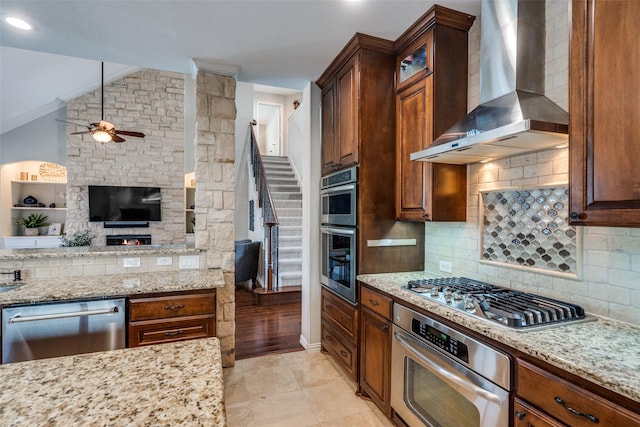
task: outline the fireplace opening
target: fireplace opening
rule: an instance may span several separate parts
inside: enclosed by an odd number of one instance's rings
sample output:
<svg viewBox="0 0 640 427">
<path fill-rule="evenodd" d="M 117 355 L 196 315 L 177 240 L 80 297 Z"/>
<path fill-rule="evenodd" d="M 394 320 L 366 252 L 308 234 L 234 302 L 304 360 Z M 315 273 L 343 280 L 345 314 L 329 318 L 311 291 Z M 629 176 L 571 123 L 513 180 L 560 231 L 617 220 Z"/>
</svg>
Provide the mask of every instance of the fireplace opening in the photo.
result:
<svg viewBox="0 0 640 427">
<path fill-rule="evenodd" d="M 114 235 L 106 236 L 106 246 L 132 246 L 151 245 L 151 235 L 147 234 L 142 235 L 136 234 L 129 234 L 125 235 Z"/>
</svg>

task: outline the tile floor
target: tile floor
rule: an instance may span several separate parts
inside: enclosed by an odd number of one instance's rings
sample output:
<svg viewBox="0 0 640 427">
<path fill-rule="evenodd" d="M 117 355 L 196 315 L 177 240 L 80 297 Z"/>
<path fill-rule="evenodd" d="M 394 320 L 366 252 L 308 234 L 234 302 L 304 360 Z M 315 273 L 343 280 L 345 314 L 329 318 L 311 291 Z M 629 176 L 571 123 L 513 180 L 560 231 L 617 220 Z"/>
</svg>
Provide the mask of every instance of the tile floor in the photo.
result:
<svg viewBox="0 0 640 427">
<path fill-rule="evenodd" d="M 225 397 L 228 427 L 264 427 L 268 426 L 289 427 L 315 426 L 330 427 L 389 427 L 393 425 L 384 416 L 373 403 L 355 396 L 355 383 L 340 370 L 328 356 L 319 352 L 298 351 L 290 353 L 271 355 L 237 361 L 234 367 L 224 369 Z"/>
</svg>

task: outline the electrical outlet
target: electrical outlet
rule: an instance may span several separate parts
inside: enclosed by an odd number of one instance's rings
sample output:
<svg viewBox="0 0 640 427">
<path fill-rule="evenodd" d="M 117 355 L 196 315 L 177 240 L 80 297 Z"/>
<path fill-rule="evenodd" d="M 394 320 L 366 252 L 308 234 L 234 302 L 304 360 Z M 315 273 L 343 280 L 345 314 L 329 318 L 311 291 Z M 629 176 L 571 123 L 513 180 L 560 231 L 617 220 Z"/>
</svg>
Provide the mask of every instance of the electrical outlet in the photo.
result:
<svg viewBox="0 0 640 427">
<path fill-rule="evenodd" d="M 168 266 L 172 265 L 172 257 L 157 257 L 157 266 Z"/>
<path fill-rule="evenodd" d="M 184 255 L 179 257 L 179 268 L 182 269 L 195 269 L 199 268 L 199 256 L 195 255 Z"/>
<path fill-rule="evenodd" d="M 137 258 L 124 258 L 123 261 L 123 267 L 126 268 L 136 267 L 140 267 L 140 258 L 136 257 Z"/>
<path fill-rule="evenodd" d="M 450 273 L 452 273 L 452 262 L 442 261 L 443 260 L 439 261 L 439 267 L 440 271 Z"/>
</svg>

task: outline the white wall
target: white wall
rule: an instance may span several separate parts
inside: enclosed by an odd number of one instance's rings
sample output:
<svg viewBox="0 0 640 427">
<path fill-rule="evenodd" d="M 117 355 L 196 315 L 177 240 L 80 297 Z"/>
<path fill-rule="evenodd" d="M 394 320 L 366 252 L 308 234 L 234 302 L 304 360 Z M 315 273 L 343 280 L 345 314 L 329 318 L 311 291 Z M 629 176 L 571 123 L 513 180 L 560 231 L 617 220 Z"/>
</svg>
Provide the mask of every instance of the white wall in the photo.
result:
<svg viewBox="0 0 640 427">
<path fill-rule="evenodd" d="M 321 176 L 321 166 L 319 161 L 321 152 L 320 127 L 321 92 L 319 88 L 313 81 L 304 89 L 303 96 L 304 100 L 292 116 L 290 122 L 290 155 L 296 159 L 297 170 L 300 175 L 303 198 L 302 279 L 302 297 L 301 344 L 308 350 L 315 350 L 320 348 L 320 312 L 321 290 L 319 281 L 320 275 L 320 256 L 319 251 L 320 245 L 319 184 Z"/>
<path fill-rule="evenodd" d="M 250 155 L 249 150 L 249 142 L 250 138 L 249 125 L 254 117 L 254 101 L 253 84 L 240 82 L 236 82 L 236 104 L 237 114 L 235 124 L 235 136 L 236 140 L 235 153 L 236 198 L 235 215 L 235 240 L 239 240 L 248 238 L 248 207 L 250 178 L 246 172 L 248 156 Z"/>
<path fill-rule="evenodd" d="M 566 148 L 514 157 L 482 165 L 470 165 L 468 169 L 468 214 L 466 223 L 427 223 L 425 231 L 425 269 L 437 273 L 439 260 L 451 261 L 453 265 L 453 276 L 464 276 L 571 301 L 581 305 L 589 312 L 640 325 L 640 228 L 583 227 L 582 278 L 573 280 L 539 273 L 531 270 L 483 264 L 480 260 L 480 228 L 479 221 L 482 215 L 478 208 L 478 191 L 484 189 L 568 182 L 568 154 Z M 564 0 L 547 2 L 547 32 L 546 95 L 563 108 L 568 109 L 568 2 Z M 477 19 L 470 32 L 470 51 L 469 62 L 470 74 L 469 111 L 477 105 L 477 88 L 478 68 L 479 28 L 480 24 Z"/>
<path fill-rule="evenodd" d="M 0 135 L 0 164 L 10 163 L 27 160 L 36 160 L 56 163 L 63 165 L 67 165 L 67 125 L 55 120 L 67 120 L 66 106 L 5 133 Z M 81 131 L 86 129 L 79 128 L 76 130 Z"/>
</svg>

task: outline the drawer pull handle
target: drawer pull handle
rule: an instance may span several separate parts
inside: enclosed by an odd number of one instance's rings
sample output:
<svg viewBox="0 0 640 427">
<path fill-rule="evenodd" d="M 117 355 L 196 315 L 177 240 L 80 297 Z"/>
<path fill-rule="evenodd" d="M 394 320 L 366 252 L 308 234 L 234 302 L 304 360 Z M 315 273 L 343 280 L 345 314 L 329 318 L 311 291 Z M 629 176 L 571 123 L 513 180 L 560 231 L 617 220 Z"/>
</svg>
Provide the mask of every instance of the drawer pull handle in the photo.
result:
<svg viewBox="0 0 640 427">
<path fill-rule="evenodd" d="M 599 423 L 599 418 L 591 414 L 586 414 L 579 411 L 566 405 L 563 399 L 559 397 L 555 396 L 554 399 L 557 403 L 564 407 L 566 410 L 575 415 L 587 418 L 589 420 L 594 423 Z"/>
<path fill-rule="evenodd" d="M 333 340 L 332 336 L 328 335 L 324 338 L 328 341 L 332 341 Z"/>
<path fill-rule="evenodd" d="M 170 305 L 164 306 L 165 311 L 166 310 L 178 310 L 184 308 L 184 304 L 180 304 L 182 305 L 170 306 L 168 306 Z"/>
<path fill-rule="evenodd" d="M 516 410 L 515 415 L 518 420 L 523 420 L 525 418 L 526 414 L 525 412 L 521 411 L 517 411 Z"/>
<path fill-rule="evenodd" d="M 169 332 L 165 332 L 164 335 L 167 336 L 173 336 L 180 335 L 184 334 L 184 331 L 180 330 L 181 331 Z"/>
<path fill-rule="evenodd" d="M 374 300 L 370 298 L 369 301 L 369 303 L 373 306 L 379 306 L 379 302 Z"/>
<path fill-rule="evenodd" d="M 346 357 L 347 357 L 347 352 L 343 350 L 340 351 L 341 356 Z"/>
</svg>

